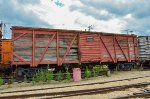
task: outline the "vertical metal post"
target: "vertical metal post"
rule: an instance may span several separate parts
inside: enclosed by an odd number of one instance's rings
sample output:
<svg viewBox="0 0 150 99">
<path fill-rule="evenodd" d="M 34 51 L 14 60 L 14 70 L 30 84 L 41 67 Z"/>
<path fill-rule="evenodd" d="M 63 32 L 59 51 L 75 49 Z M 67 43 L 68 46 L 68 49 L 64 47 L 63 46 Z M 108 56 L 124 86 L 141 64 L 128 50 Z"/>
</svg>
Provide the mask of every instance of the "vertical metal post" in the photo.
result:
<svg viewBox="0 0 150 99">
<path fill-rule="evenodd" d="M 2 62 L 2 51 L 1 53 L 2 49 L 2 27 L 3 23 L 1 21 L 0 26 L 0 65 Z"/>
<path fill-rule="evenodd" d="M 127 35 L 127 41 L 128 53 L 128 62 L 131 62 L 130 57 L 130 50 L 129 41 L 129 37 Z"/>
<path fill-rule="evenodd" d="M 137 60 L 137 56 L 136 53 L 137 55 L 136 50 L 138 52 L 138 49 L 136 49 L 137 44 L 136 46 L 135 43 L 135 38 L 133 36 L 133 41 L 134 53 L 135 60 Z M 137 41 L 136 40 L 136 42 L 137 42 Z M 140 54 L 138 54 L 138 55 L 139 55 Z"/>
<path fill-rule="evenodd" d="M 57 30 L 56 37 L 56 50 L 57 62 L 58 67 L 59 65 L 59 35 Z"/>
<path fill-rule="evenodd" d="M 81 44 L 80 39 L 80 33 L 78 33 L 78 52 L 79 64 L 81 64 L 81 50 L 80 47 L 81 49 L 80 42 Z"/>
<path fill-rule="evenodd" d="M 115 33 L 113 36 L 113 41 L 114 51 L 115 63 L 117 63 L 117 59 L 116 50 L 115 37 Z"/>
<path fill-rule="evenodd" d="M 102 43 L 101 40 L 99 39 L 99 46 L 100 46 L 100 63 L 102 61 L 101 59 L 102 59 L 102 55 L 101 55 L 102 54 L 102 51 L 101 51 L 101 43 Z M 101 35 L 99 34 L 99 38 Z M 101 42 L 101 43 L 100 43 Z"/>
<path fill-rule="evenodd" d="M 13 59 L 14 55 L 13 53 L 14 51 L 13 52 L 14 48 L 13 50 L 14 43 L 14 31 L 12 30 L 11 29 L 12 33 L 12 40 L 11 53 L 11 62 L 12 62 L 11 66 L 14 62 L 14 57 Z"/>
<path fill-rule="evenodd" d="M 32 67 L 36 66 L 35 65 L 35 34 L 34 33 L 35 31 L 33 29 L 32 34 Z"/>
</svg>

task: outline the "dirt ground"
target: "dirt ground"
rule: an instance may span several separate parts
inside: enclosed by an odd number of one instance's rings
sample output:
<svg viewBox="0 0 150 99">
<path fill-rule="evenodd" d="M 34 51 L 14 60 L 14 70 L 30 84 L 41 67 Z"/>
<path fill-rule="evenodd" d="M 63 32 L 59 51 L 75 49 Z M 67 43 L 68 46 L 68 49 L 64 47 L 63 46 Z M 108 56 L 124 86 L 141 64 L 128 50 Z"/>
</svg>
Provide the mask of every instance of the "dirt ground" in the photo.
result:
<svg viewBox="0 0 150 99">
<path fill-rule="evenodd" d="M 66 83 L 65 81 L 61 82 L 52 81 L 50 84 L 38 84 L 33 86 L 32 83 L 15 83 L 11 85 L 5 85 L 1 86 L 0 91 L 1 92 L 13 91 L 20 90 L 36 89 L 43 88 L 49 88 L 72 85 L 77 85 L 91 83 L 97 82 L 101 82 L 115 80 L 122 79 L 131 78 L 135 77 L 148 76 L 150 75 L 150 71 L 139 71 L 133 70 L 135 71 L 126 71 L 116 72 L 111 75 L 111 77 L 104 76 L 94 77 L 89 79 L 83 80 L 79 82 L 68 82 Z M 103 84 L 96 84 L 88 86 L 78 86 L 65 88 L 53 89 L 41 91 L 39 91 L 38 92 L 39 93 L 52 92 L 68 91 L 79 90 L 88 89 L 101 88 L 114 86 L 118 86 L 132 84 L 140 83 L 145 82 L 150 82 L 150 77 L 145 77 L 147 78 L 142 78 L 131 80 L 122 81 L 114 82 Z M 118 91 L 105 94 L 94 95 L 80 96 L 71 97 L 71 98 L 76 99 L 84 99 L 82 98 L 91 99 L 106 99 L 120 96 L 133 94 L 135 92 L 142 92 L 140 91 L 144 89 L 138 88 L 140 89 L 134 88 L 130 88 L 130 89 L 123 91 Z M 24 94 L 34 93 L 38 93 L 37 92 L 38 91 L 31 91 L 32 92 L 27 92 L 23 93 Z M 10 94 L 0 94 L 0 96 L 3 95 L 12 95 Z M 70 97 L 66 98 L 65 96 L 65 99 L 70 99 Z M 150 88 L 150 86 L 146 87 L 149 88 Z M 23 94 L 21 93 L 16 93 L 19 94 Z"/>
</svg>

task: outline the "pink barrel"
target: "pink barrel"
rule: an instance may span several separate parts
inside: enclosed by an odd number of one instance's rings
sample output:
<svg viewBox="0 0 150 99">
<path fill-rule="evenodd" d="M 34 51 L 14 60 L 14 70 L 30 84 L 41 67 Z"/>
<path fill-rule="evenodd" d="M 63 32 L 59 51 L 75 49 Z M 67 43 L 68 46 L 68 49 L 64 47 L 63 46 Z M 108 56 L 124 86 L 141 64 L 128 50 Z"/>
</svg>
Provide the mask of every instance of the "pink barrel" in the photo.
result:
<svg viewBox="0 0 150 99">
<path fill-rule="evenodd" d="M 81 81 L 81 69 L 79 68 L 73 68 L 73 80 L 76 81 Z"/>
</svg>

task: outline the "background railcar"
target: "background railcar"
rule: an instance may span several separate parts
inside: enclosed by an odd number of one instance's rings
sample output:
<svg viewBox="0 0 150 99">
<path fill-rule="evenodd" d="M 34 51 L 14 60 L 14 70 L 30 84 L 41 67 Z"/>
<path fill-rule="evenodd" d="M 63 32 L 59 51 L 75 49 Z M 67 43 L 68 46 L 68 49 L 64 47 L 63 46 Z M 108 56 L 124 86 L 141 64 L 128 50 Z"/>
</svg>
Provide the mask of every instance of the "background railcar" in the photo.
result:
<svg viewBox="0 0 150 99">
<path fill-rule="evenodd" d="M 12 48 L 11 39 L 2 39 L 1 42 L 1 48 L 0 61 L 1 59 L 0 66 L 0 72 L 3 74 L 9 75 L 11 72 L 11 56 Z"/>
<path fill-rule="evenodd" d="M 138 45 L 139 55 L 139 59 L 140 63 L 142 63 L 144 67 L 147 67 L 145 68 L 150 67 L 150 36 L 139 36 L 138 39 Z"/>
</svg>

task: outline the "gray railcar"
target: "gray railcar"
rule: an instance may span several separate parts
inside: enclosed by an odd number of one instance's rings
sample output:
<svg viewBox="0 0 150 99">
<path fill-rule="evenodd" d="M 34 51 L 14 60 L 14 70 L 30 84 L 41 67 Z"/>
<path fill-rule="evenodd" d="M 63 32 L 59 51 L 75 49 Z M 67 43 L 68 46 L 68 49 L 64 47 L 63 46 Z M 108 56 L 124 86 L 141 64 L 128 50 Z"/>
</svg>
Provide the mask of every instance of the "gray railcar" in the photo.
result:
<svg viewBox="0 0 150 99">
<path fill-rule="evenodd" d="M 139 50 L 138 48 L 139 52 L 139 58 L 140 62 L 144 64 L 144 66 L 146 66 L 150 67 L 150 36 L 139 36 L 138 39 L 138 46 Z"/>
</svg>

